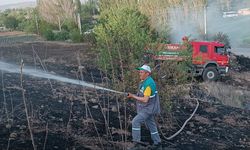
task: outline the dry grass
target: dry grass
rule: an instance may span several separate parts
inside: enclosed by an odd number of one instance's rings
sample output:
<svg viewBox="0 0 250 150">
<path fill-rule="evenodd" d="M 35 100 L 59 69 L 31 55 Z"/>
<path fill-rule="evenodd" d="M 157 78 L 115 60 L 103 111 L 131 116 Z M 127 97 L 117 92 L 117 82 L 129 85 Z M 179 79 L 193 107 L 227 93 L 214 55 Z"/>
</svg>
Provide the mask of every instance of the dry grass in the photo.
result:
<svg viewBox="0 0 250 150">
<path fill-rule="evenodd" d="M 232 107 L 243 108 L 244 104 L 250 96 L 250 91 L 239 88 L 241 87 L 236 87 L 222 83 L 218 82 L 213 82 L 207 83 L 209 82 L 203 82 L 205 83 L 201 83 L 201 87 L 208 93 L 208 95 L 218 98 L 221 102 L 222 104 L 232 106 Z"/>
<path fill-rule="evenodd" d="M 241 80 L 242 81 L 243 80 L 249 82 L 250 82 L 250 72 L 240 72 L 242 73 L 231 72 L 230 76 L 234 79 Z"/>
</svg>

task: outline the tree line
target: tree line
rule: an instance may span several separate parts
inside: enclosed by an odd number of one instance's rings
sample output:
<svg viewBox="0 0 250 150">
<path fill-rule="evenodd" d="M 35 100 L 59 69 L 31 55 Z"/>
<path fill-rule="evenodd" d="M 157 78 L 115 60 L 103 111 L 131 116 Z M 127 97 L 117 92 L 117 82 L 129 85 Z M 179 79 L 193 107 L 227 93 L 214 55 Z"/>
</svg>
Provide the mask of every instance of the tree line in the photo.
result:
<svg viewBox="0 0 250 150">
<path fill-rule="evenodd" d="M 74 42 L 81 42 L 84 40 L 84 36 L 81 34 L 94 27 L 93 26 L 94 22 L 93 16 L 97 14 L 95 3 L 93 0 L 87 2 L 83 4 L 80 3 L 80 0 L 38 0 L 36 8 L 16 9 L 9 9 L 4 11 L 0 13 L 0 26 L 12 31 L 14 30 L 23 31 L 29 33 L 39 34 L 48 40 L 59 40 L 61 41 L 70 40 Z"/>
</svg>

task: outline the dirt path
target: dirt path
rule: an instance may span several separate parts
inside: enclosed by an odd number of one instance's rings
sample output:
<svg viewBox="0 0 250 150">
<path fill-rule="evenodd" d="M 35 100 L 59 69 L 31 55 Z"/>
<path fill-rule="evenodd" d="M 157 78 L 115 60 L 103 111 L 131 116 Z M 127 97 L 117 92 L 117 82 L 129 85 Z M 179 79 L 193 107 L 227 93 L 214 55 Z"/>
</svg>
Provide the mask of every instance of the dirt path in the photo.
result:
<svg viewBox="0 0 250 150">
<path fill-rule="evenodd" d="M 20 31 L 12 31 L 10 32 L 0 32 L 0 36 L 12 36 L 25 35 L 25 33 Z"/>
</svg>

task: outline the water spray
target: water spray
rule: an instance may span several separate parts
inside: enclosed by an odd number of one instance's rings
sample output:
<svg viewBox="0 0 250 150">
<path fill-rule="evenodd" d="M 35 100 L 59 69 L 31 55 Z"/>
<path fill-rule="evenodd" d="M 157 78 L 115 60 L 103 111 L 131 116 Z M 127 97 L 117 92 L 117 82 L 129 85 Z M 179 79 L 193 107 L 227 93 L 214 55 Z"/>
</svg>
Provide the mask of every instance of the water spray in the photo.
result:
<svg viewBox="0 0 250 150">
<path fill-rule="evenodd" d="M 51 79 L 64 82 L 67 83 L 69 83 L 77 85 L 81 85 L 87 87 L 96 89 L 101 90 L 107 91 L 119 94 L 126 96 L 129 94 L 125 92 L 122 92 L 106 88 L 95 85 L 82 81 L 68 78 L 51 74 L 43 71 L 29 68 L 23 68 L 22 72 L 23 74 L 32 76 L 37 77 L 49 79 Z M 0 61 L 0 70 L 1 70 L 12 73 L 20 73 L 20 68 L 16 65 L 11 64 L 3 62 Z"/>
</svg>

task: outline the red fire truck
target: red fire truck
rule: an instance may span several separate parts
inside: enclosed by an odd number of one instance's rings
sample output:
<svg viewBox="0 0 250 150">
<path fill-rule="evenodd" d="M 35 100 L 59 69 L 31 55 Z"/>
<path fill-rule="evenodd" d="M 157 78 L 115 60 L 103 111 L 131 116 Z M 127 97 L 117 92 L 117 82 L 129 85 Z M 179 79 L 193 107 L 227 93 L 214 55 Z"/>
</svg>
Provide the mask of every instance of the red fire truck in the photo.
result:
<svg viewBox="0 0 250 150">
<path fill-rule="evenodd" d="M 193 75 L 196 76 L 200 76 L 206 81 L 216 81 L 220 76 L 224 76 L 228 71 L 229 67 L 229 57 L 228 48 L 222 43 L 214 41 L 213 42 L 203 41 L 190 41 L 185 37 L 184 36 L 183 41 L 184 44 L 158 44 L 157 47 L 161 47 L 161 50 L 155 50 L 150 47 L 151 46 L 145 48 L 146 50 L 145 56 L 152 59 L 156 61 L 172 60 L 181 61 L 185 61 L 186 56 L 182 55 L 181 56 L 182 51 L 187 50 L 187 45 L 188 43 L 191 47 L 192 51 L 190 51 L 190 55 L 192 58 L 192 66 L 190 69 Z"/>
</svg>

